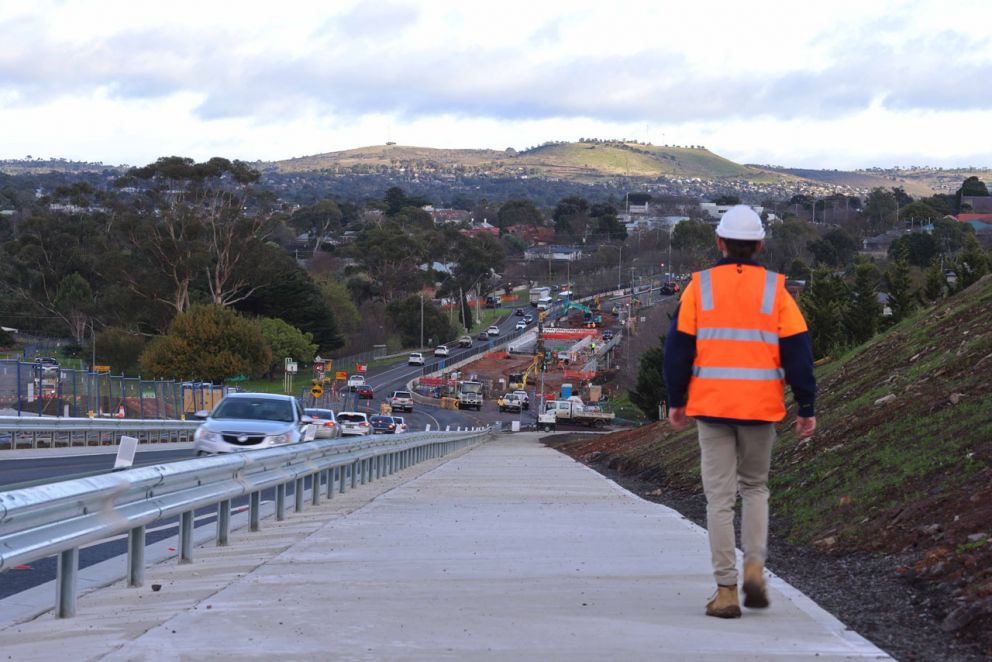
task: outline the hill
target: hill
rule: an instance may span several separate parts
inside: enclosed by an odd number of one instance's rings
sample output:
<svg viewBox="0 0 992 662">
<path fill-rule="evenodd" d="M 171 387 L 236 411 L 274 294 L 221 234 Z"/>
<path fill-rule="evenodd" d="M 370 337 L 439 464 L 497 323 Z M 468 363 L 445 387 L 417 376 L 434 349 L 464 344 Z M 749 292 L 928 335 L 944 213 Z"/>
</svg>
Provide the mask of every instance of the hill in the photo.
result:
<svg viewBox="0 0 992 662">
<path fill-rule="evenodd" d="M 922 590 L 920 611 L 930 608 L 942 630 L 975 638 L 992 654 L 992 378 L 992 275 L 819 368 L 818 432 L 807 442 L 796 438 L 789 418 L 780 425 L 770 484 L 775 531 L 799 547 L 841 557 L 862 552 L 881 557 L 887 576 L 898 576 Z M 697 441 L 694 429 L 676 434 L 663 422 L 640 429 L 563 445 L 562 450 L 589 463 L 601 462 L 624 475 L 648 481 L 674 493 L 698 494 L 700 490 Z"/>
<path fill-rule="evenodd" d="M 280 172 L 332 171 L 339 172 L 381 172 L 388 169 L 427 174 L 484 174 L 494 176 L 533 176 L 577 181 L 587 183 L 619 177 L 648 178 L 697 178 L 713 180 L 742 180 L 761 183 L 799 182 L 800 178 L 793 175 L 735 163 L 700 147 L 656 146 L 622 141 L 586 141 L 575 143 L 549 143 L 520 152 L 513 150 L 456 150 L 390 145 L 368 147 L 295 158 L 263 164 Z"/>
<path fill-rule="evenodd" d="M 912 197 L 925 197 L 938 193 L 954 193 L 968 177 L 975 176 L 986 181 L 992 174 L 992 170 L 985 168 L 956 168 L 950 169 L 923 167 L 901 168 L 875 168 L 853 171 L 802 169 L 775 166 L 752 166 L 785 175 L 789 175 L 835 187 L 844 187 L 865 191 L 878 187 L 884 188 L 901 187 Z"/>
</svg>

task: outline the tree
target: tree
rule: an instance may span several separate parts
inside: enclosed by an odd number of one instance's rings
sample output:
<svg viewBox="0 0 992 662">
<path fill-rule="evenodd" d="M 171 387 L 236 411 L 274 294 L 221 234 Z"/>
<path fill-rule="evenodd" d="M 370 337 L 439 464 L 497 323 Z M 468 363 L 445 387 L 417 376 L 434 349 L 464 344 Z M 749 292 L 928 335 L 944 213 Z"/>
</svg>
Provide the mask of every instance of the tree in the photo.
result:
<svg viewBox="0 0 992 662">
<path fill-rule="evenodd" d="M 620 223 L 617 214 L 617 210 L 610 204 L 602 203 L 592 204 L 590 211 L 590 217 L 596 220 L 597 224 L 597 230 L 601 236 L 604 236 L 611 240 L 617 240 L 624 241 L 627 237 L 626 227 Z"/>
<path fill-rule="evenodd" d="M 649 420 L 658 420 L 658 407 L 660 403 L 667 402 L 667 390 L 663 374 L 665 336 L 660 336 L 659 344 L 645 351 L 641 358 L 635 388 L 629 394 L 631 400 Z"/>
<path fill-rule="evenodd" d="M 271 359 L 268 368 L 270 376 L 279 370 L 283 365 L 285 358 L 292 358 L 301 363 L 308 364 L 312 362 L 316 354 L 317 345 L 312 342 L 312 334 L 302 332 L 295 327 L 278 318 L 262 318 L 256 321 L 263 338 L 270 351 Z"/>
<path fill-rule="evenodd" d="M 856 255 L 859 245 L 856 240 L 841 228 L 832 228 L 823 237 L 809 244 L 808 248 L 813 255 L 817 263 L 835 267 L 842 267 L 851 263 Z"/>
<path fill-rule="evenodd" d="M 576 196 L 570 196 L 562 199 L 558 202 L 552 215 L 554 221 L 556 233 L 560 235 L 584 236 L 589 224 L 589 204 L 586 199 Z"/>
<path fill-rule="evenodd" d="M 811 338 L 814 358 L 819 359 L 827 356 L 841 345 L 844 339 L 844 330 L 842 325 L 845 296 L 845 287 L 841 280 L 824 267 L 820 267 L 813 273 L 808 287 L 800 298 L 800 304 L 807 321 Z"/>
<path fill-rule="evenodd" d="M 870 339 L 877 332 L 882 313 L 882 307 L 877 297 L 880 274 L 878 268 L 870 262 L 862 261 L 855 266 L 855 279 L 851 291 L 851 302 L 843 311 L 843 322 L 848 341 L 855 346 Z"/>
<path fill-rule="evenodd" d="M 971 176 L 966 178 L 956 193 L 957 205 L 959 212 L 961 208 L 962 197 L 989 196 L 989 192 L 985 183 L 976 176 Z"/>
<path fill-rule="evenodd" d="M 965 239 L 964 246 L 955 263 L 954 269 L 957 277 L 956 289 L 961 290 L 967 288 L 988 273 L 990 261 L 988 255 L 982 248 L 973 234 L 968 234 Z"/>
<path fill-rule="evenodd" d="M 415 295 L 399 300 L 394 300 L 387 305 L 386 312 L 394 328 L 399 334 L 403 347 L 421 347 L 421 311 L 423 311 L 423 336 L 426 342 L 430 341 L 441 342 L 454 338 L 457 332 L 450 324 L 447 316 L 432 300 L 424 299 L 422 309 L 420 296 Z"/>
<path fill-rule="evenodd" d="M 907 258 L 903 253 L 890 263 L 885 276 L 888 298 L 888 304 L 892 314 L 888 321 L 894 325 L 907 317 L 916 306 L 916 294 L 913 290 L 909 272 L 910 267 Z"/>
<path fill-rule="evenodd" d="M 84 342 L 87 328 L 94 305 L 92 289 L 87 281 L 75 271 L 60 282 L 54 302 L 54 309 L 68 326 L 72 338 L 80 345 Z"/>
<path fill-rule="evenodd" d="M 95 355 L 98 363 L 104 365 L 110 365 L 112 369 L 121 373 L 129 373 L 138 367 L 140 357 L 147 343 L 146 337 L 121 327 L 110 326 L 101 330 L 96 334 L 95 347 Z M 92 345 L 89 351 L 94 352 Z"/>
<path fill-rule="evenodd" d="M 542 214 L 530 200 L 520 199 L 512 199 L 505 202 L 499 209 L 497 216 L 498 226 L 503 229 L 516 225 L 540 226 L 543 225 L 544 219 Z"/>
<path fill-rule="evenodd" d="M 932 261 L 925 275 L 925 282 L 922 294 L 925 301 L 932 304 L 937 302 L 944 297 L 947 284 L 946 276 L 939 260 L 935 258 Z"/>
<path fill-rule="evenodd" d="M 892 243 L 888 252 L 891 259 L 900 256 L 904 256 L 910 264 L 922 268 L 927 266 L 939 253 L 939 246 L 933 236 L 925 233 L 914 233 L 901 237 Z"/>
<path fill-rule="evenodd" d="M 347 285 L 339 280 L 328 278 L 323 278 L 316 281 L 325 304 L 331 311 L 342 333 L 350 335 L 359 330 L 361 326 L 361 318 L 357 307 L 352 300 Z"/>
<path fill-rule="evenodd" d="M 264 241 L 277 223 L 268 208 L 272 195 L 254 191 L 251 185 L 258 181 L 260 173 L 245 163 L 215 157 L 204 163 L 195 163 L 192 159 L 174 156 L 158 159 L 155 163 L 132 169 L 118 181 L 118 185 L 140 185 L 126 219 L 125 230 L 135 253 L 135 259 L 144 269 L 124 272 L 134 292 L 168 303 L 178 312 L 188 309 L 192 301 L 190 292 L 195 280 L 203 278 L 210 302 L 227 307 L 251 295 L 251 289 L 238 275 L 253 243 Z M 162 283 L 169 285 L 162 294 Z"/>
<path fill-rule="evenodd" d="M 167 335 L 153 339 L 139 358 L 144 375 L 154 378 L 172 378 L 184 380 L 203 380 L 218 383 L 229 377 L 241 374 L 259 377 L 270 367 L 271 353 L 258 326 L 233 310 L 215 305 L 195 305 L 185 312 L 177 315 L 170 325 Z"/>
<path fill-rule="evenodd" d="M 764 241 L 762 254 L 764 263 L 775 270 L 782 271 L 795 260 L 804 258 L 808 255 L 807 246 L 818 237 L 814 226 L 804 221 L 793 219 L 769 227 L 768 235 Z"/>
<path fill-rule="evenodd" d="M 329 232 L 340 229 L 343 215 L 337 203 L 331 200 L 323 200 L 313 205 L 302 207 L 293 213 L 288 222 L 298 233 L 306 232 L 313 246 L 315 252 L 320 250 L 325 237 Z"/>
<path fill-rule="evenodd" d="M 690 220 L 678 223 L 672 232 L 671 241 L 672 248 L 686 254 L 689 259 L 689 268 L 694 269 L 699 267 L 716 251 L 715 234 L 713 227 L 702 221 Z"/>
<path fill-rule="evenodd" d="M 918 224 L 922 226 L 924 222 L 931 223 L 935 220 L 945 216 L 939 211 L 923 201 L 915 201 L 899 209 L 899 217 L 903 222 L 908 221 L 913 225 Z"/>
<path fill-rule="evenodd" d="M 339 331 L 333 310 L 326 303 L 321 291 L 307 272 L 300 267 L 292 257 L 279 247 L 265 244 L 256 247 L 251 260 L 251 267 L 244 276 L 252 287 L 251 295 L 237 304 L 238 310 L 258 316 L 279 318 L 310 335 L 322 353 L 328 353 L 343 346 L 344 340 Z"/>
<path fill-rule="evenodd" d="M 422 284 L 422 274 L 416 266 L 422 261 L 424 247 L 417 237 L 405 231 L 394 222 L 388 222 L 381 227 L 366 227 L 349 251 L 362 265 L 376 286 L 383 301 L 388 302 L 399 296 L 403 296 L 419 289 Z"/>
<path fill-rule="evenodd" d="M 811 273 L 810 267 L 805 262 L 798 258 L 796 258 L 791 264 L 787 272 L 788 279 L 799 280 L 806 282 L 810 280 Z"/>
<path fill-rule="evenodd" d="M 894 226 L 896 220 L 897 198 L 892 192 L 881 188 L 875 188 L 868 194 L 865 204 L 865 212 L 867 219 L 867 231 L 871 236 L 882 234 Z"/>
</svg>

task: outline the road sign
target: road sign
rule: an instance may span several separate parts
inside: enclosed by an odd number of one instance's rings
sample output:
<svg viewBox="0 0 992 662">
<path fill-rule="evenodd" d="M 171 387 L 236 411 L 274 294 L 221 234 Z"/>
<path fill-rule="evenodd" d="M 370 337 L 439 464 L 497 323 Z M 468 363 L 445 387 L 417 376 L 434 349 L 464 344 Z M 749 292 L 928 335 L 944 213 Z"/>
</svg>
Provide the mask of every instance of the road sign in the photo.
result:
<svg viewBox="0 0 992 662">
<path fill-rule="evenodd" d="M 320 384 L 315 384 L 311 387 L 310 392 L 313 397 L 318 398 L 322 396 L 324 391 Z"/>
<path fill-rule="evenodd" d="M 344 381 L 347 380 L 347 372 L 345 371 L 337 371 L 335 374 L 335 379 L 340 381 Z"/>
</svg>

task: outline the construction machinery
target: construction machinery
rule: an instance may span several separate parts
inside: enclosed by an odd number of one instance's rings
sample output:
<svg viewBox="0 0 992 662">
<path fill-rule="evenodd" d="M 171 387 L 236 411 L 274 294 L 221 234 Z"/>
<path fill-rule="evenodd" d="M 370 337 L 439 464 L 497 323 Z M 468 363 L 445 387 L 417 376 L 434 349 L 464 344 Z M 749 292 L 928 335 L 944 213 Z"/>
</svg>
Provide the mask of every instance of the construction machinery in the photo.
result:
<svg viewBox="0 0 992 662">
<path fill-rule="evenodd" d="M 583 324 L 588 328 L 594 328 L 599 327 L 602 323 L 602 314 L 582 304 L 572 301 L 566 301 L 563 312 L 566 316 L 570 310 L 574 308 L 582 311 L 584 315 Z"/>
<path fill-rule="evenodd" d="M 530 364 L 521 372 L 516 372 L 508 374 L 508 385 L 511 390 L 520 390 L 525 388 L 530 375 L 539 369 L 542 359 L 542 354 L 536 354 Z"/>
</svg>

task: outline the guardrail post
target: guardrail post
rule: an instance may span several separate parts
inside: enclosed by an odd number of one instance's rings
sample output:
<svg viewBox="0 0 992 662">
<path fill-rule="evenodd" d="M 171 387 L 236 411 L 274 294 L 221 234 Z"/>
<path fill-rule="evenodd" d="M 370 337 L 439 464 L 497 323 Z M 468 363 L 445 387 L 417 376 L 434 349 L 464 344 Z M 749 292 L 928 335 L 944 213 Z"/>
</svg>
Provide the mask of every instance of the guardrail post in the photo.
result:
<svg viewBox="0 0 992 662">
<path fill-rule="evenodd" d="M 276 486 L 275 498 L 276 500 L 275 509 L 276 507 L 275 517 L 277 521 L 283 521 L 285 518 L 285 509 L 286 487 L 286 483 L 282 483 Z"/>
<path fill-rule="evenodd" d="M 217 533 L 216 540 L 217 546 L 227 546 L 229 542 L 230 521 L 231 513 L 231 500 L 227 499 L 218 503 Z"/>
<path fill-rule="evenodd" d="M 79 552 L 77 547 L 59 553 L 57 564 L 56 602 L 57 618 L 68 618 L 76 615 L 77 583 Z"/>
<path fill-rule="evenodd" d="M 361 461 L 361 477 L 360 481 L 363 486 L 368 482 L 369 466 L 369 459 L 367 458 L 362 460 Z"/>
<path fill-rule="evenodd" d="M 339 493 L 344 494 L 346 491 L 346 479 L 347 465 L 342 465 L 339 469 Z"/>
<path fill-rule="evenodd" d="M 349 468 L 351 480 L 351 488 L 355 489 L 357 485 L 357 472 L 361 461 L 357 460 L 351 464 Z"/>
<path fill-rule="evenodd" d="M 129 530 L 128 535 L 128 563 L 127 586 L 132 587 L 139 587 L 143 585 L 144 579 L 145 535 L 145 526 L 138 526 Z"/>
<path fill-rule="evenodd" d="M 294 508 L 295 512 L 302 512 L 304 508 L 305 477 L 300 477 L 295 480 L 294 495 L 295 501 Z"/>
<path fill-rule="evenodd" d="M 311 481 L 312 479 L 311 499 L 312 505 L 316 506 L 320 504 L 321 496 L 321 482 L 324 471 L 319 471 L 312 474 Z"/>
<path fill-rule="evenodd" d="M 250 501 L 249 511 L 250 521 L 250 529 L 252 532 L 256 532 L 260 530 L 260 516 L 261 494 L 259 491 L 255 491 L 250 494 L 249 502 Z"/>
<path fill-rule="evenodd" d="M 335 473 L 336 469 L 332 467 L 327 472 L 327 496 L 326 494 L 328 500 L 333 499 L 335 487 L 334 488 L 335 478 Z"/>
<path fill-rule="evenodd" d="M 181 551 L 179 563 L 184 564 L 192 563 L 193 529 L 193 511 L 182 512 L 180 519 L 180 549 Z"/>
</svg>

